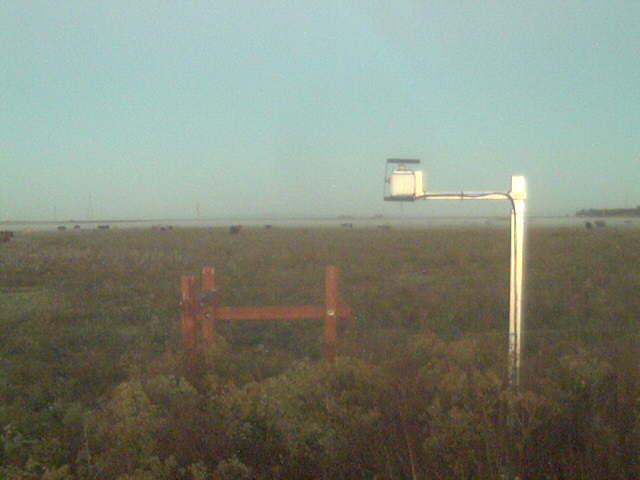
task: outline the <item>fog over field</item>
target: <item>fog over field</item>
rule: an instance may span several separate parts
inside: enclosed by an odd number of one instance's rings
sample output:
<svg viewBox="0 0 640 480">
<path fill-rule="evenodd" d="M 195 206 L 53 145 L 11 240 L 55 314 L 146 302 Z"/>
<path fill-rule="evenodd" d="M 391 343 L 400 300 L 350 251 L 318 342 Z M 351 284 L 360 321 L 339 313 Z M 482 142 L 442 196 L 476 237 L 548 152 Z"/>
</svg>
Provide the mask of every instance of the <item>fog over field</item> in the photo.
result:
<svg viewBox="0 0 640 480">
<path fill-rule="evenodd" d="M 54 2 L 27 0 L 0 4 L 0 52 L 3 58 L 0 166 L 0 219 L 192 218 L 230 216 L 315 216 L 397 214 L 397 207 L 381 202 L 383 161 L 390 156 L 423 159 L 429 190 L 444 191 L 509 189 L 511 174 L 526 175 L 530 186 L 530 212 L 536 215 L 567 215 L 583 208 L 634 207 L 640 203 L 640 64 L 638 57 L 640 5 L 637 1 L 591 2 L 478 3 L 424 2 L 254 1 L 191 2 L 178 5 L 154 1 Z M 505 210 L 500 204 L 460 205 L 441 203 L 406 206 L 410 215 L 497 215 Z"/>
</svg>

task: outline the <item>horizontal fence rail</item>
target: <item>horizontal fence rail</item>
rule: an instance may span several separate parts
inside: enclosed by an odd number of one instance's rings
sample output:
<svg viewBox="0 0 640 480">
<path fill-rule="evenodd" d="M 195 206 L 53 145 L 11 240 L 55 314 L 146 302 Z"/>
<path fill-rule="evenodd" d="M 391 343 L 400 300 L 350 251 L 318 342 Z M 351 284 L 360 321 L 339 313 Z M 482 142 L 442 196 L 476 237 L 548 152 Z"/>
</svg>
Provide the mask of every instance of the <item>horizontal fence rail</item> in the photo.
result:
<svg viewBox="0 0 640 480">
<path fill-rule="evenodd" d="M 187 365 L 193 367 L 199 352 L 211 352 L 215 346 L 216 326 L 217 321 L 254 320 L 289 320 L 312 319 L 324 320 L 324 360 L 329 363 L 333 363 L 336 357 L 337 319 L 351 317 L 351 308 L 340 301 L 339 290 L 339 270 L 334 266 L 327 266 L 325 272 L 325 301 L 323 305 L 274 306 L 254 307 L 232 307 L 219 305 L 220 293 L 216 288 L 215 270 L 211 267 L 203 267 L 201 274 L 201 287 L 198 291 L 194 276 L 181 276 L 181 329 Z"/>
</svg>

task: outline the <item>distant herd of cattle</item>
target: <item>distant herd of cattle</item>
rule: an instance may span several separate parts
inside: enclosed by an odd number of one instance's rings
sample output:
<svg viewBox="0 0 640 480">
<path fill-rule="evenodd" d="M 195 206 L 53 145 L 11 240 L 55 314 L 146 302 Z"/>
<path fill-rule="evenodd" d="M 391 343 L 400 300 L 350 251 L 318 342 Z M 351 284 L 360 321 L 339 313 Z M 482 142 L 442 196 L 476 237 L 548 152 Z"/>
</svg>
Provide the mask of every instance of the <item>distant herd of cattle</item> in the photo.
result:
<svg viewBox="0 0 640 480">
<path fill-rule="evenodd" d="M 8 242 L 14 235 L 14 232 L 10 231 L 0 231 L 0 243 Z M 229 228 L 229 234 L 236 235 L 243 231 L 244 226 L 240 224 L 236 225 L 231 225 Z M 173 230 L 174 227 L 170 225 L 154 225 L 150 228 L 155 231 L 164 231 Z M 98 225 L 96 228 L 100 230 L 106 230 L 111 227 L 108 225 Z M 353 228 L 353 223 L 344 223 L 340 225 L 343 228 Z M 68 227 L 61 225 L 57 227 L 57 231 L 66 231 Z M 385 229 L 390 229 L 390 225 L 379 225 L 378 228 Z M 272 229 L 273 225 L 269 224 L 265 224 L 264 229 Z M 80 225 L 75 225 L 72 229 L 77 230 L 81 228 Z"/>
<path fill-rule="evenodd" d="M 106 230 L 110 229 L 110 225 L 98 225 L 96 228 L 100 230 Z M 59 231 L 66 231 L 67 227 L 63 225 L 61 225 L 57 227 L 58 232 Z M 81 225 L 76 224 L 72 229 L 77 230 L 81 229 Z"/>
<path fill-rule="evenodd" d="M 597 220 L 593 222 L 587 220 L 584 225 L 587 230 L 591 230 L 594 228 L 602 228 L 606 227 L 606 222 L 602 220 Z M 5 243 L 10 241 L 14 236 L 14 231 L 0 231 L 0 243 Z M 239 234 L 244 229 L 243 225 L 231 225 L 229 228 L 229 233 L 233 235 Z M 161 230 L 159 231 L 173 230 L 173 226 L 169 225 L 152 225 L 151 230 Z M 353 223 L 344 223 L 340 225 L 342 228 L 353 229 Z M 110 229 L 110 225 L 98 225 L 96 228 L 100 230 L 106 230 Z M 378 225 L 377 228 L 387 230 L 391 229 L 390 225 Z M 60 231 L 67 231 L 67 226 L 60 226 L 56 229 Z M 273 227 L 270 223 L 263 226 L 266 229 L 270 229 Z M 72 227 L 77 230 L 81 228 L 79 224 Z"/>
</svg>

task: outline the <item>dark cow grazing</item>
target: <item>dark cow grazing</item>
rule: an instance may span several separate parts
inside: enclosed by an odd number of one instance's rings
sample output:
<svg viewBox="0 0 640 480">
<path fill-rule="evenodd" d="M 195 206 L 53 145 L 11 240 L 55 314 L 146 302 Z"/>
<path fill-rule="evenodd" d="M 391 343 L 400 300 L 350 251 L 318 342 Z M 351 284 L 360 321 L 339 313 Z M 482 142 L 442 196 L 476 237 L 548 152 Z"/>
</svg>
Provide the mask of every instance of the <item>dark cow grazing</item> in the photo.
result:
<svg viewBox="0 0 640 480">
<path fill-rule="evenodd" d="M 241 225 L 232 225 L 231 227 L 230 225 L 229 232 L 232 234 L 239 234 L 243 228 L 243 226 Z"/>
<path fill-rule="evenodd" d="M 271 224 L 267 224 L 263 226 L 265 227 L 263 228 L 267 229 L 271 229 L 273 226 Z"/>
<path fill-rule="evenodd" d="M 81 226 L 79 225 L 74 225 L 73 229 L 74 228 L 76 230 L 82 229 L 81 228 Z"/>
<path fill-rule="evenodd" d="M 110 225 L 99 225 L 98 224 L 97 229 L 104 230 L 108 230 L 110 227 Z"/>
<path fill-rule="evenodd" d="M 593 229 L 593 225 L 590 221 L 586 221 L 588 222 L 585 222 L 585 227 L 587 230 L 591 230 Z"/>
<path fill-rule="evenodd" d="M 595 226 L 599 228 L 604 228 L 606 226 L 606 222 L 602 220 L 597 220 L 599 221 L 595 221 Z"/>
<path fill-rule="evenodd" d="M 61 225 L 57 227 L 57 230 L 60 231 L 66 231 L 67 227 L 62 225 Z"/>
<path fill-rule="evenodd" d="M 343 228 L 353 228 L 353 223 L 342 223 L 341 226 Z"/>
<path fill-rule="evenodd" d="M 14 232 L 12 231 L 0 231 L 0 243 L 5 243 L 10 241 L 14 236 Z"/>
</svg>

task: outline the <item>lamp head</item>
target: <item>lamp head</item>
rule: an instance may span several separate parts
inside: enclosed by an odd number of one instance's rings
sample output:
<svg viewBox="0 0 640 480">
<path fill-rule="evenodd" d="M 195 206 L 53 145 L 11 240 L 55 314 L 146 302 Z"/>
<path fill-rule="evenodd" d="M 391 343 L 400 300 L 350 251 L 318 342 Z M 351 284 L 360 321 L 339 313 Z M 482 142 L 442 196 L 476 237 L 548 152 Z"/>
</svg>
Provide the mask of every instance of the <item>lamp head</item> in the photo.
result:
<svg viewBox="0 0 640 480">
<path fill-rule="evenodd" d="M 388 159 L 385 174 L 385 195 L 384 199 L 387 201 L 413 201 L 419 196 L 424 195 L 424 176 L 422 171 L 415 170 L 406 166 L 420 164 L 420 160 L 416 159 Z M 398 165 L 389 173 L 389 165 Z"/>
</svg>

